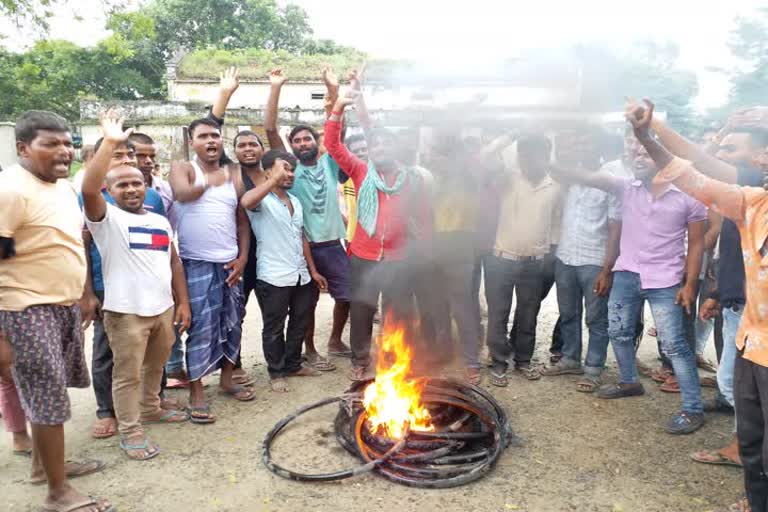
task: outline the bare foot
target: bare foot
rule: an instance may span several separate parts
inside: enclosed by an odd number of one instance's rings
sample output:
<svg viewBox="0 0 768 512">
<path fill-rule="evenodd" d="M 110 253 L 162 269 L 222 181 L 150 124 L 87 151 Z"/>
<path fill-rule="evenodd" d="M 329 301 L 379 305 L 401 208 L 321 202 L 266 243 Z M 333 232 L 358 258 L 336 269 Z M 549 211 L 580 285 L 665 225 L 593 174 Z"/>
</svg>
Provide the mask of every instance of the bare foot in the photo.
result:
<svg viewBox="0 0 768 512">
<path fill-rule="evenodd" d="M 117 420 L 113 417 L 99 418 L 92 426 L 92 437 L 99 439 L 105 439 L 114 436 L 117 432 Z"/>
<path fill-rule="evenodd" d="M 277 378 L 270 381 L 272 392 L 283 393 L 291 391 L 291 390 L 287 383 L 285 379 L 281 378 Z"/>
<path fill-rule="evenodd" d="M 13 449 L 14 453 L 19 454 L 31 454 L 32 448 L 32 441 L 26 430 L 23 432 L 13 433 Z"/>
<path fill-rule="evenodd" d="M 74 512 L 103 512 L 112 509 L 112 505 L 106 500 L 101 500 L 97 498 L 91 498 L 81 494 L 68 485 L 64 491 L 55 495 L 49 494 L 44 503 L 42 511 L 53 512 L 61 510 L 68 510 Z"/>
<path fill-rule="evenodd" d="M 302 367 L 298 370 L 289 374 L 288 373 L 288 377 L 316 377 L 322 375 L 322 372 L 308 365 L 302 365 Z"/>
</svg>

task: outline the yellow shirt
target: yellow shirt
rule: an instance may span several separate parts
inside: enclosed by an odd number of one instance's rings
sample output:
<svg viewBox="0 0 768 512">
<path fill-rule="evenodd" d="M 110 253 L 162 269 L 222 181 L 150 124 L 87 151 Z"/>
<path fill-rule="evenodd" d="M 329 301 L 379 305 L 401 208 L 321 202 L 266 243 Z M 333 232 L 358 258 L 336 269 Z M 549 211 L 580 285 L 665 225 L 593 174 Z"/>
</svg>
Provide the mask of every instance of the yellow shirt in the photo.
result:
<svg viewBox="0 0 768 512">
<path fill-rule="evenodd" d="M 347 226 L 346 239 L 350 242 L 353 238 L 357 224 L 357 212 L 356 214 L 357 202 L 356 193 L 354 184 L 352 180 L 348 179 L 343 185 L 343 193 L 346 204 L 347 214 Z"/>
<path fill-rule="evenodd" d="M 511 259 L 533 257 L 543 257 L 551 251 L 551 246 L 558 244 L 562 208 L 561 187 L 547 175 L 537 184 L 533 184 L 520 172 L 511 174 L 509 181 L 502 194 L 498 228 L 493 252 L 499 257 Z"/>
<path fill-rule="evenodd" d="M 743 358 L 761 366 L 768 367 L 768 250 L 768 222 L 768 191 L 755 187 L 745 187 L 724 183 L 702 175 L 688 161 L 676 158 L 655 177 L 654 183 L 673 183 L 676 187 L 700 201 L 736 224 L 740 233 L 744 264 L 746 289 L 746 303 L 736 339 L 736 345 L 739 350 L 743 350 Z"/>
<path fill-rule="evenodd" d="M 78 204 L 77 196 L 71 184 L 63 178 L 54 183 L 44 182 L 18 164 L 0 173 L 0 237 L 14 238 L 16 256 L 0 261 L 0 311 L 21 311 L 30 306 L 52 304 L 71 305 L 81 298 L 86 277 L 86 261 L 82 238 L 83 217 Z"/>
</svg>

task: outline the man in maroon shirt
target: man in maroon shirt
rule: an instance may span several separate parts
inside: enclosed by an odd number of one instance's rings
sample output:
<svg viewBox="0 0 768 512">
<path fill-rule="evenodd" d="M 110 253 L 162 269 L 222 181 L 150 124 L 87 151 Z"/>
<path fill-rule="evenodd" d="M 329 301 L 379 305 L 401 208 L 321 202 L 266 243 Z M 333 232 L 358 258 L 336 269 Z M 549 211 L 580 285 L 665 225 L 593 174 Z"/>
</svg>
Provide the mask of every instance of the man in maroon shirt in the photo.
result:
<svg viewBox="0 0 768 512">
<path fill-rule="evenodd" d="M 365 162 L 355 156 L 341 143 L 340 134 L 344 109 L 354 103 L 354 98 L 347 96 L 338 99 L 325 126 L 325 145 L 328 152 L 354 182 L 358 203 L 358 224 L 350 244 L 352 296 L 350 315 L 350 340 L 353 353 L 353 366 L 350 376 L 351 380 L 364 380 L 368 372 L 373 323 L 379 296 L 382 295 L 383 309 L 395 320 L 404 320 L 410 317 L 413 291 L 410 285 L 405 263 L 409 218 L 420 218 L 424 213 L 411 198 L 417 196 L 420 189 L 420 179 L 397 161 L 398 147 L 396 135 L 385 130 L 373 130 L 369 136 L 369 161 Z"/>
</svg>

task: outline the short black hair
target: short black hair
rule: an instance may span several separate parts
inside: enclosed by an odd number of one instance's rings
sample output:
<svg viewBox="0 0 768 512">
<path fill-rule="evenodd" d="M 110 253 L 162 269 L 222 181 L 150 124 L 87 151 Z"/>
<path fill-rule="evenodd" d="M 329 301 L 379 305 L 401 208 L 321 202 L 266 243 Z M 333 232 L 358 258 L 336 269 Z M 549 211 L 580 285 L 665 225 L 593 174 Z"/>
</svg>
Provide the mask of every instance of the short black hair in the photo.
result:
<svg viewBox="0 0 768 512">
<path fill-rule="evenodd" d="M 131 150 L 135 151 L 135 145 L 130 139 L 125 141 L 118 145 L 118 147 L 122 147 L 124 146 Z M 102 137 L 98 139 L 93 148 L 94 153 L 99 150 L 99 149 L 103 142 L 103 137 Z"/>
<path fill-rule="evenodd" d="M 208 118 L 200 118 L 191 122 L 188 128 L 188 133 L 189 131 L 190 136 L 193 136 L 195 130 L 198 126 L 203 125 L 209 126 L 215 128 L 221 133 L 221 125 L 212 119 Z"/>
<path fill-rule="evenodd" d="M 144 133 L 138 132 L 134 132 L 129 136 L 129 140 L 134 143 L 144 144 L 148 145 L 152 145 L 156 142 L 148 135 Z"/>
<path fill-rule="evenodd" d="M 552 148 L 552 143 L 547 136 L 540 134 L 524 134 L 518 138 L 518 142 L 517 147 L 518 151 L 541 152 L 550 155 Z"/>
<path fill-rule="evenodd" d="M 15 138 L 17 142 L 30 143 L 37 137 L 37 132 L 41 130 L 56 132 L 70 132 L 71 130 L 67 121 L 61 116 L 53 112 L 36 110 L 31 110 L 23 113 L 18 117 L 15 123 Z"/>
<path fill-rule="evenodd" d="M 358 142 L 367 142 L 365 137 L 363 133 L 359 133 L 357 134 L 353 134 L 346 137 L 344 141 L 345 145 L 349 145 Z"/>
<path fill-rule="evenodd" d="M 297 164 L 297 160 L 294 155 L 285 151 L 276 149 L 273 149 L 266 152 L 263 156 L 261 161 L 262 169 L 266 170 L 271 168 L 274 164 L 277 159 L 281 159 L 288 162 L 295 168 Z"/>
<path fill-rule="evenodd" d="M 241 136 L 251 136 L 256 138 L 259 144 L 263 150 L 264 146 L 263 142 L 258 134 L 251 130 L 244 130 L 239 132 L 238 132 L 234 139 L 233 145 L 236 149 L 238 141 Z"/>
<path fill-rule="evenodd" d="M 300 132 L 305 130 L 310 132 L 315 140 L 319 144 L 320 136 L 316 130 L 312 127 L 308 125 L 298 125 L 293 127 L 289 134 L 288 140 L 290 144 L 291 143 L 296 134 Z"/>
</svg>

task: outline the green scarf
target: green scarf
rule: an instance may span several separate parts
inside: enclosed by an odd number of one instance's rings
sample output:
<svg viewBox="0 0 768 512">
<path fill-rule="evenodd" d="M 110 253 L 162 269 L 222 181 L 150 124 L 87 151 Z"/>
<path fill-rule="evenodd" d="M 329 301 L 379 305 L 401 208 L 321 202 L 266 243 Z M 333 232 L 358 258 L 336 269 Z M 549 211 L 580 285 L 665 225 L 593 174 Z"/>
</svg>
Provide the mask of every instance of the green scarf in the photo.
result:
<svg viewBox="0 0 768 512">
<path fill-rule="evenodd" d="M 389 188 L 376 170 L 372 162 L 368 162 L 368 167 L 367 174 L 361 185 L 358 195 L 357 215 L 359 224 L 370 238 L 375 234 L 378 216 L 379 207 L 378 190 L 388 195 L 397 194 L 405 181 L 406 175 L 406 171 L 400 171 L 393 185 Z"/>
</svg>

